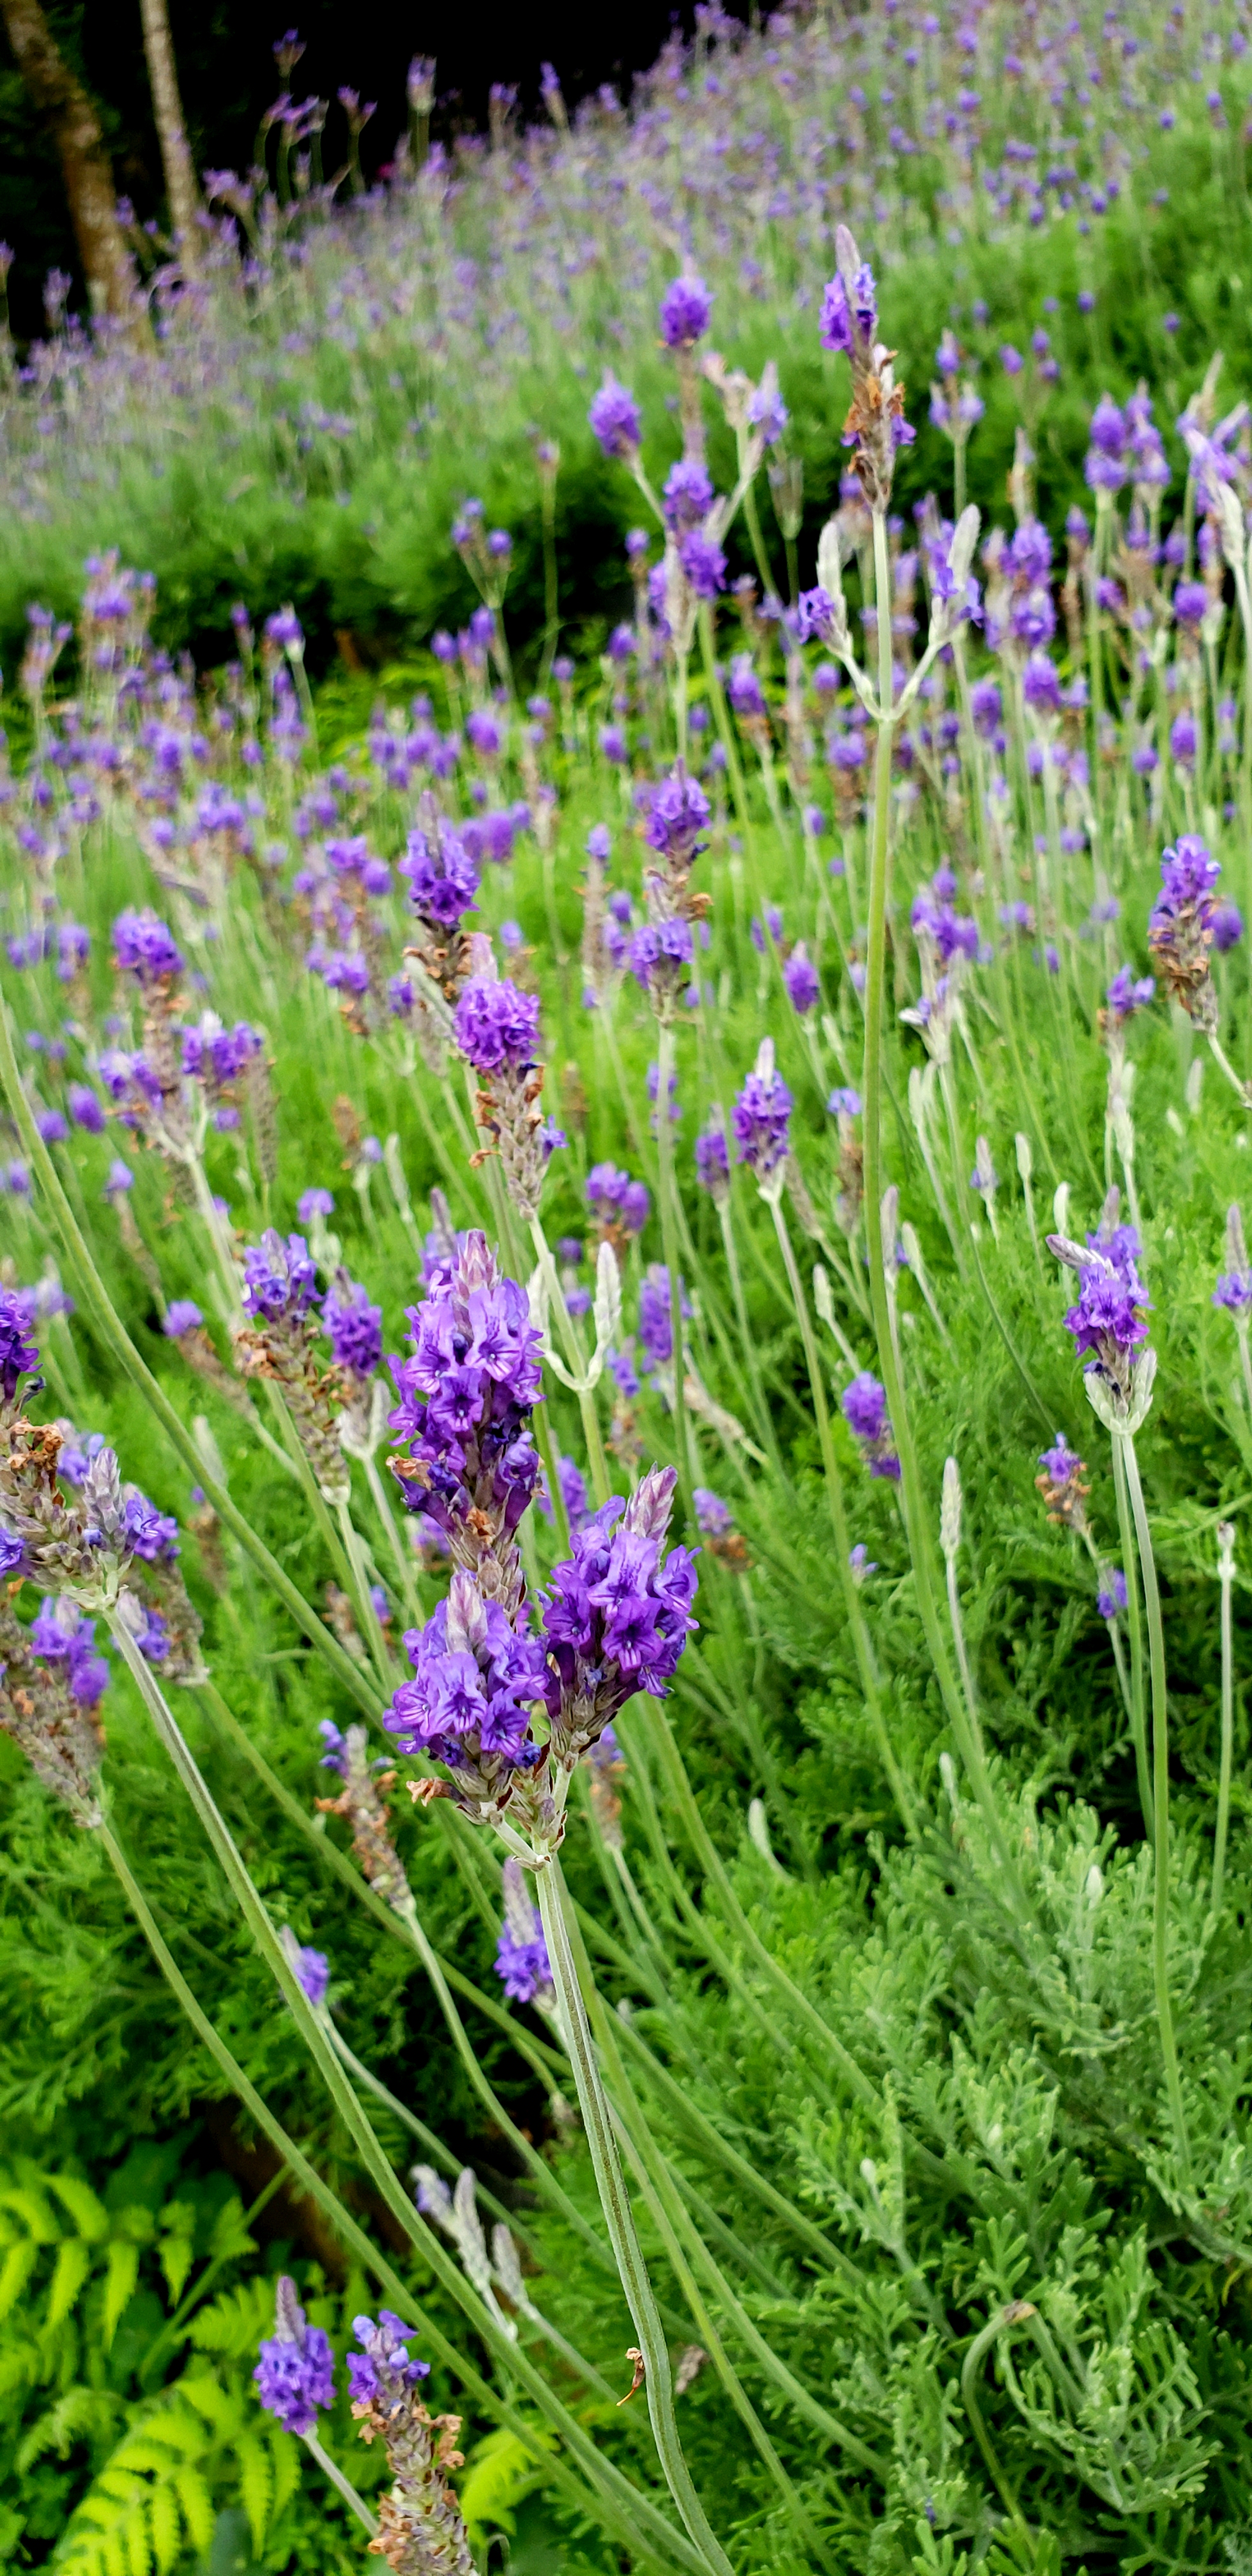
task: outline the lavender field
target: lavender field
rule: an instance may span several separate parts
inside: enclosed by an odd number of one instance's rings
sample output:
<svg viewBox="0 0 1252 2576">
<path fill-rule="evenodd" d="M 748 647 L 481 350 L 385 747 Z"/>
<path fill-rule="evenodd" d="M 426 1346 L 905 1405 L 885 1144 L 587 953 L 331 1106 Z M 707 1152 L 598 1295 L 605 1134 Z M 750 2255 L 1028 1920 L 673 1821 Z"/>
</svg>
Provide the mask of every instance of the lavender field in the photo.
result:
<svg viewBox="0 0 1252 2576">
<path fill-rule="evenodd" d="M 381 2554 L 398 2576 L 1089 2574 L 1252 2569 L 1248 1602 L 1252 819 L 1252 347 L 1245 327 L 1252 16 L 1240 6 L 957 8 L 734 25 L 709 9 L 642 84 L 523 129 L 502 92 L 486 140 L 429 146 L 424 66 L 396 162 L 371 190 L 322 185 L 310 107 L 279 102 L 262 177 L 207 171 L 198 241 L 157 245 L 127 318 L 84 324 L 51 286 L 48 337 L 7 364 L 0 883 L 0 2104 L 0 2544 L 9 2563 L 79 2576 L 332 2576 Z"/>
</svg>

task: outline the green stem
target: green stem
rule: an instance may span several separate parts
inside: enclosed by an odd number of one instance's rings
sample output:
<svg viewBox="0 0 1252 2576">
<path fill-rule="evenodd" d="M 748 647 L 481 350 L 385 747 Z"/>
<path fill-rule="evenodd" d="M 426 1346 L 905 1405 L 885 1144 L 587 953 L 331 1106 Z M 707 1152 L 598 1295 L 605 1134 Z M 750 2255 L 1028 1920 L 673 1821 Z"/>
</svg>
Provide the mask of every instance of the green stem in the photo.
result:
<svg viewBox="0 0 1252 2576">
<path fill-rule="evenodd" d="M 376 2538 L 378 2529 L 377 2519 L 345 2474 L 325 2450 L 315 2433 L 306 2433 L 302 2437 L 311 2456 L 367 2531 L 372 2541 Z"/>
<path fill-rule="evenodd" d="M 232 2091 L 268 2138 L 296 2180 L 330 2220 L 342 2242 L 372 2276 L 398 2313 L 412 2315 L 419 2306 L 412 2289 L 378 2250 L 274 2116 L 231 2053 L 180 1972 L 122 1850 L 107 1823 L 99 1828 L 100 1838 L 156 1960 L 184 2014 L 221 2069 Z M 644 2551 L 660 2576 L 671 2576 L 675 2563 L 704 2576 L 701 2557 L 619 2471 L 597 2453 L 577 2422 L 505 2339 L 492 2333 L 483 2339 L 502 2344 L 501 2359 L 528 2388 L 538 2387 L 543 2411 L 555 2422 L 599 2494 L 602 2516 L 627 2547 Z M 529 2424 L 457 2350 L 432 2316 L 420 2317 L 420 2330 L 428 2350 L 459 2379 L 471 2401 L 527 2445 Z M 418 2246 L 440 2278 L 455 2275 L 458 2304 L 468 2306 L 458 2270 L 423 2226 L 388 2168 L 388 2204 L 397 2210 L 404 2234 Z M 580 2512 L 596 2509 L 584 2486 L 560 2459 L 551 2459 L 544 2471 Z"/>
<path fill-rule="evenodd" d="M 1233 1533 L 1225 1523 L 1219 1527 L 1219 1578 L 1221 1586 L 1221 1742 L 1218 1799 L 1214 1843 L 1211 1908 L 1215 1921 L 1221 1918 L 1233 1764 L 1233 1634 L 1232 1629 Z"/>
<path fill-rule="evenodd" d="M 671 1020 L 658 1023 L 658 1105 L 659 1193 L 663 1248 L 668 1277 L 674 1386 L 673 1413 L 677 1468 L 688 1530 L 695 1529 L 694 1484 L 691 1435 L 686 1406 L 684 1346 L 672 1126 L 668 1115 L 669 1083 L 675 1064 L 675 1031 Z"/>
<path fill-rule="evenodd" d="M 559 1862 L 554 1858 L 535 1873 L 543 1929 L 601 2205 L 643 2361 L 649 2414 L 665 2478 L 692 2540 L 706 2567 L 719 2576 L 734 2576 L 730 2564 L 711 2530 L 687 2466 L 676 2424 L 668 2350 L 637 2233 L 597 2064 L 570 1942 Z"/>
<path fill-rule="evenodd" d="M 1168 1935 L 1170 1856 L 1167 1689 L 1163 1626 L 1151 1538 L 1133 1438 L 1129 1433 L 1115 1435 L 1122 1450 L 1139 1547 L 1148 1630 L 1153 1722 L 1153 1777 L 1156 1830 L 1154 1845 L 1154 1920 L 1153 1965 L 1158 2021 L 1180 2178 L 1188 2192 L 1192 2183 L 1190 2150 L 1181 2087 L 1168 1978 Z"/>
<path fill-rule="evenodd" d="M 1131 1727 L 1139 1795 L 1145 1830 L 1151 1843 L 1155 1839 L 1153 1791 L 1147 1744 L 1144 1656 L 1137 1554 L 1121 1443 L 1115 1438 L 1111 1444 L 1115 1493 L 1127 1591 L 1127 1612 L 1131 1665 Z"/>
<path fill-rule="evenodd" d="M 884 514 L 874 512 L 874 530 L 879 650 L 879 702 L 883 712 L 877 743 L 866 987 L 864 997 L 863 1143 L 864 1158 L 864 1207 L 872 1307 L 880 1365 L 901 1467 L 902 1498 L 919 1611 L 932 1663 L 955 1739 L 1015 1904 L 1022 1902 L 986 1763 L 967 1721 L 964 1703 L 942 1632 L 932 1575 L 930 1530 L 891 1324 L 882 1224 L 883 1168 L 882 1139 L 883 1040 L 889 864 L 889 820 L 892 728 L 892 666 L 889 558 Z"/>
<path fill-rule="evenodd" d="M 771 1192 L 769 1202 L 804 1349 L 823 1465 L 840 1582 L 864 1695 L 892 1792 L 906 1830 L 912 1833 L 915 1823 L 913 1801 L 895 1755 L 886 1726 L 877 1672 L 860 1594 L 852 1570 L 842 1486 L 834 1445 L 819 1354 L 805 1292 L 780 1199 Z"/>
</svg>

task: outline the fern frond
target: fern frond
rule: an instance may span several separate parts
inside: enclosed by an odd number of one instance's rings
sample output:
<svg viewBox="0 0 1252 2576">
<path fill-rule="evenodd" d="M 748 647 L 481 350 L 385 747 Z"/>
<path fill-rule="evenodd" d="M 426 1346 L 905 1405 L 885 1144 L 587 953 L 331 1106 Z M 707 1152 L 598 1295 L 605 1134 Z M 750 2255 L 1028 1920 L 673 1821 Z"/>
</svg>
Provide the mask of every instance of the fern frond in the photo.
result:
<svg viewBox="0 0 1252 2576">
<path fill-rule="evenodd" d="M 255 2432 L 245 2431 L 239 2438 L 236 2454 L 239 2468 L 241 2501 L 248 2519 L 255 2555 L 259 2558 L 263 2548 L 273 2497 L 273 2481 L 271 2455 L 264 2441 Z"/>
<path fill-rule="evenodd" d="M 50 2290 L 47 2313 L 44 2321 L 45 2331 L 51 2331 L 61 2324 L 73 2309 L 92 2268 L 92 2245 L 81 2236 L 63 2238 L 59 2247 Z"/>
<path fill-rule="evenodd" d="M 102 2322 L 104 2349 L 109 2351 L 119 2321 L 135 2290 L 138 2275 L 139 2246 L 129 2238 L 117 2238 L 109 2245 Z"/>
<path fill-rule="evenodd" d="M 202 2310 L 189 2327 L 189 2339 L 197 2349 L 238 2358 L 253 2354 L 261 2337 L 272 2329 L 273 2289 L 269 2278 L 256 2278 L 221 2293 Z"/>
</svg>

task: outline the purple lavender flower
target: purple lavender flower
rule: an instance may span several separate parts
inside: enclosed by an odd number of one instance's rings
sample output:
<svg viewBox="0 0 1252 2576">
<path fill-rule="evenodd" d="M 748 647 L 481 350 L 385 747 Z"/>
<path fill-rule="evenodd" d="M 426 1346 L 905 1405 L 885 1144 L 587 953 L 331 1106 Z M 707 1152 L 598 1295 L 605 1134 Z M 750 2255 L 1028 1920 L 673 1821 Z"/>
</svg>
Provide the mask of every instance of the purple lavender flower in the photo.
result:
<svg viewBox="0 0 1252 2576">
<path fill-rule="evenodd" d="M 316 2008 L 322 2004 L 328 1988 L 330 1971 L 327 1957 L 313 1948 L 296 1944 L 293 1936 L 287 1944 L 290 1964 L 295 1977 L 310 2004 Z"/>
<path fill-rule="evenodd" d="M 433 838 L 420 828 L 408 835 L 407 855 L 399 864 L 399 873 L 408 880 L 412 908 L 431 928 L 448 929 L 458 924 L 465 913 L 475 908 L 480 879 L 478 869 L 462 836 L 442 822 Z"/>
<path fill-rule="evenodd" d="M 607 370 L 601 388 L 593 398 L 588 413 L 589 424 L 607 457 L 614 460 L 629 457 L 638 452 L 642 434 L 641 416 L 633 395 Z"/>
<path fill-rule="evenodd" d="M 124 1542 L 127 1551 L 150 1564 L 167 1563 L 178 1556 L 178 1525 L 172 1516 L 163 1513 L 137 1488 L 127 1494 L 123 1508 Z"/>
<path fill-rule="evenodd" d="M 804 1016 L 814 1008 L 820 998 L 820 980 L 816 969 L 809 957 L 802 941 L 796 945 L 783 967 L 783 981 L 790 1000 L 798 1015 Z"/>
<path fill-rule="evenodd" d="M 497 1599 L 485 1599 L 472 1576 L 458 1566 L 449 1593 L 423 1629 L 405 1632 L 404 1643 L 415 1673 L 396 1693 L 384 1719 L 402 1754 L 423 1751 L 455 1772 L 472 1771 L 496 1794 L 510 1770 L 532 1768 L 541 1751 L 529 1734 L 529 1709 L 545 1692 L 545 1667 L 543 1646 L 527 1634 L 527 1610 L 519 1605 L 515 1625 Z"/>
<path fill-rule="evenodd" d="M 671 350 L 690 349 L 707 328 L 711 314 L 712 297 L 701 278 L 693 273 L 685 273 L 672 281 L 661 301 L 659 316 L 663 341 Z"/>
<path fill-rule="evenodd" d="M 837 273 L 828 283 L 823 294 L 819 324 L 820 343 L 824 349 L 867 360 L 872 350 L 877 330 L 876 284 L 869 264 L 862 263 L 857 270 L 851 296 L 842 273 Z"/>
<path fill-rule="evenodd" d="M 33 1316 L 32 1305 L 24 1292 L 0 1288 L 0 1392 L 6 1405 L 13 1405 L 21 1378 L 26 1375 L 35 1376 L 39 1366 L 39 1351 L 32 1335 Z M 36 1388 L 43 1381 L 35 1377 Z"/>
<path fill-rule="evenodd" d="M 183 971 L 183 958 L 167 926 L 151 911 L 126 911 L 114 923 L 114 954 L 118 969 L 133 973 L 143 987 L 152 986 L 175 977 Z"/>
<path fill-rule="evenodd" d="M 650 1209 L 649 1195 L 645 1185 L 611 1163 L 605 1162 L 593 1166 L 588 1174 L 585 1186 L 589 1207 L 605 1230 L 615 1229 L 628 1236 L 638 1235 L 646 1224 Z"/>
<path fill-rule="evenodd" d="M 335 1365 L 360 1382 L 372 1378 L 382 1362 L 382 1309 L 370 1301 L 367 1290 L 340 1270 L 323 1305 L 323 1322 L 330 1341 Z"/>
<path fill-rule="evenodd" d="M 105 1130 L 106 1122 L 104 1110 L 95 1092 L 87 1085 L 72 1082 L 67 1089 L 67 1103 L 72 1121 L 87 1133 L 100 1134 Z"/>
<path fill-rule="evenodd" d="M 46 1664 L 64 1667 L 66 1686 L 78 1706 L 89 1709 L 96 1708 L 110 1678 L 108 1663 L 95 1651 L 95 1622 L 85 1616 L 77 1604 L 67 1597 L 45 1596 L 29 1629 L 29 1644 Z"/>
<path fill-rule="evenodd" d="M 290 2276 L 281 2275 L 276 2285 L 276 2329 L 274 2337 L 262 2341 L 254 2377 L 260 2402 L 290 2432 L 303 2436 L 315 2432 L 320 2411 L 334 2404 L 334 2363 L 331 2345 L 323 2329 L 309 2326 Z"/>
<path fill-rule="evenodd" d="M 184 1336 L 201 1328 L 204 1320 L 202 1312 L 193 1300 L 187 1299 L 175 1299 L 170 1302 L 162 1326 L 165 1336 L 176 1341 Z"/>
<path fill-rule="evenodd" d="M 669 1365 L 673 1355 L 670 1274 L 665 1265 L 653 1263 L 648 1266 L 640 1285 L 639 1312 L 639 1339 L 651 1366 L 657 1368 Z M 680 1278 L 679 1285 L 680 1311 L 686 1318 L 692 1311 Z"/>
<path fill-rule="evenodd" d="M 844 1390 L 841 1397 L 841 1409 L 850 1429 L 860 1444 L 872 1476 L 898 1480 L 901 1472 L 887 1410 L 885 1389 L 869 1371 L 862 1371 Z"/>
<path fill-rule="evenodd" d="M 665 523 L 671 534 L 677 538 L 701 526 L 714 501 L 714 488 L 703 460 L 697 457 L 683 456 L 675 461 L 668 474 L 661 495 Z"/>
<path fill-rule="evenodd" d="M 713 1538 L 725 1537 L 734 1526 L 733 1515 L 729 1506 L 711 1489 L 696 1487 L 692 1493 L 698 1527 L 703 1535 Z"/>
<path fill-rule="evenodd" d="M 724 552 L 710 536 L 700 529 L 691 529 L 678 539 L 677 551 L 684 574 L 696 599 L 707 603 L 715 600 L 726 584 L 727 560 Z"/>
<path fill-rule="evenodd" d="M 503 1864 L 504 1920 L 498 1940 L 495 1968 L 509 2000 L 527 2004 L 540 2000 L 550 2004 L 555 2000 L 550 1961 L 531 1882 L 517 1860 L 511 1856 Z"/>
<path fill-rule="evenodd" d="M 1097 1607 L 1099 1615 L 1110 1624 L 1121 1613 L 1126 1611 L 1128 1603 L 1127 1581 L 1121 1567 L 1109 1567 L 1102 1570 L 1097 1593 Z"/>
<path fill-rule="evenodd" d="M 272 1227 L 264 1232 L 259 1246 L 246 1246 L 243 1257 L 244 1281 L 240 1299 L 245 1313 L 271 1323 L 304 1315 L 318 1300 L 316 1266 L 310 1256 L 304 1236 L 292 1233 L 285 1241 Z"/>
<path fill-rule="evenodd" d="M 1092 1365 L 1117 1386 L 1123 1385 L 1136 1349 L 1147 1340 L 1147 1327 L 1138 1310 L 1134 1290 L 1118 1270 L 1103 1267 L 1080 1271 L 1079 1300 L 1065 1313 L 1065 1327 L 1073 1334 L 1077 1352 L 1094 1354 Z"/>
<path fill-rule="evenodd" d="M 1155 979 L 1149 976 L 1136 979 L 1130 966 L 1122 966 L 1112 980 L 1106 992 L 1106 1006 L 1116 1025 L 1122 1026 L 1139 1011 L 1151 1004 L 1155 991 Z"/>
<path fill-rule="evenodd" d="M 612 1497 L 574 1540 L 570 1561 L 554 1568 L 543 1615 L 548 1661 L 546 1701 L 555 1736 L 568 1754 L 576 1753 L 598 1738 L 628 1699 L 641 1690 L 656 1698 L 665 1695 L 695 1621 L 690 1614 L 696 1588 L 695 1560 L 685 1547 L 663 1551 L 676 1477 L 674 1469 L 650 1470 L 627 1505 Z"/>
<path fill-rule="evenodd" d="M 334 1195 L 324 1188 L 313 1186 L 302 1193 L 297 1203 L 296 1214 L 301 1225 L 310 1226 L 317 1219 L 329 1219 L 334 1213 Z"/>
<path fill-rule="evenodd" d="M 788 1087 L 774 1068 L 772 1042 L 764 1041 L 755 1069 L 747 1078 L 732 1107 L 733 1130 L 740 1157 L 763 1180 L 785 1160 L 789 1150 L 789 1124 L 793 1101 Z"/>
<path fill-rule="evenodd" d="M 464 987 L 454 1015 L 453 1036 L 459 1051 L 480 1075 L 487 1077 L 506 1068 L 521 1074 L 535 1063 L 539 1028 L 539 997 L 525 993 L 509 979 L 477 974 Z"/>
<path fill-rule="evenodd" d="M 482 1234 L 469 1233 L 458 1246 L 454 1262 L 437 1276 L 430 1299 L 407 1311 L 413 1355 L 392 1366 L 400 1401 L 389 1417 L 391 1429 L 407 1442 L 409 1454 L 391 1462 L 409 1509 L 429 1515 L 467 1561 L 475 1561 L 479 1544 L 495 1549 L 502 1535 L 510 1540 L 535 1488 L 539 1464 L 529 1429 L 529 1415 L 542 1390 L 537 1358 L 541 1338 L 531 1325 L 525 1291 L 500 1275 Z"/>
<path fill-rule="evenodd" d="M 699 836 L 711 819 L 711 807 L 702 789 L 679 766 L 657 789 L 651 803 L 645 837 L 649 847 L 672 863 L 690 867 L 703 845 Z"/>
<path fill-rule="evenodd" d="M 827 1100 L 826 1106 L 829 1114 L 839 1117 L 855 1118 L 861 1114 L 863 1105 L 860 1093 L 852 1086 L 843 1086 L 832 1091 Z"/>
<path fill-rule="evenodd" d="M 366 2409 L 377 2401 L 386 2413 L 394 2414 L 406 2391 L 429 2374 L 429 2364 L 410 2358 L 408 2344 L 416 2332 L 390 2311 L 380 2309 L 378 2325 L 367 2314 L 355 2318 L 352 2331 L 362 2351 L 346 2356 L 353 2408 Z"/>
<path fill-rule="evenodd" d="M 1162 854 L 1162 889 L 1148 922 L 1148 945 L 1160 966 L 1171 995 L 1204 1033 L 1216 1033 L 1218 1012 L 1209 959 L 1215 911 L 1213 892 L 1221 868 L 1199 836 L 1186 834 Z"/>
<path fill-rule="evenodd" d="M 1233 901 L 1227 900 L 1214 906 L 1210 916 L 1210 923 L 1213 947 L 1220 953 L 1226 953 L 1237 944 L 1243 935 L 1244 926 L 1243 917 L 1239 908 Z"/>
<path fill-rule="evenodd" d="M 724 1128 L 718 1123 L 712 1123 L 697 1135 L 694 1149 L 697 1181 L 715 1200 L 725 1196 L 729 1187 L 729 1154 Z"/>
</svg>

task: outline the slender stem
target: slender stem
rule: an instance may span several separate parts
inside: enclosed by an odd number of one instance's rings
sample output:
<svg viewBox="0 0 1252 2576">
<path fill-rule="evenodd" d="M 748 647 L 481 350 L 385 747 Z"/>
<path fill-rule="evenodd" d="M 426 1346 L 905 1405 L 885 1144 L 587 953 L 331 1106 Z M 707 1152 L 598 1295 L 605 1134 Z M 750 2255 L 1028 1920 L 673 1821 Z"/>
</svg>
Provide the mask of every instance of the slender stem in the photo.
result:
<svg viewBox="0 0 1252 2576">
<path fill-rule="evenodd" d="M 550 1312 L 562 1337 L 570 1372 L 579 1377 L 586 1373 L 586 1357 L 565 1299 L 541 1220 L 537 1215 L 529 1220 L 529 1231 L 546 1290 Z M 581 1383 L 576 1390 L 581 1420 L 597 1503 L 601 1506 L 609 1497 L 611 1487 L 594 1392 Z"/>
<path fill-rule="evenodd" d="M 1028 2322 L 1033 2312 L 1030 2302 L 1020 2301 L 1007 2306 L 974 2338 L 965 2357 L 961 2374 L 962 2400 L 993 2481 L 1012 2520 L 1024 2529 L 1021 2510 L 1016 2493 L 1001 2465 L 987 2430 L 980 2403 L 977 2383 L 984 2356 L 1003 2333 L 1018 2324 Z"/>
<path fill-rule="evenodd" d="M 398 2313 L 413 2316 L 419 2305 L 413 2289 L 383 2256 L 278 2121 L 241 2068 L 181 1974 L 122 1850 L 107 1823 L 96 1830 L 158 1964 L 186 2017 L 223 2072 L 230 2087 L 289 2168 L 294 2179 L 330 2219 L 340 2240 L 377 2282 Z M 647 2555 L 659 2576 L 671 2576 L 675 2564 L 705 2576 L 703 2561 L 686 2540 L 593 2444 L 535 2371 L 494 2328 L 484 2339 L 500 2344 L 500 2362 L 534 2392 L 599 2494 L 602 2516 L 631 2549 Z M 473 2403 L 527 2444 L 528 2422 L 453 2345 L 432 2315 L 422 2314 L 419 2327 L 428 2350 L 458 2378 Z M 460 2306 L 486 2314 L 462 2281 L 458 2269 L 417 2217 L 388 2167 L 388 2199 L 404 2229 L 441 2280 L 449 2281 Z M 551 2458 L 544 2470 L 580 2512 L 595 2511 L 586 2489 L 561 2459 Z"/>
<path fill-rule="evenodd" d="M 372 2540 L 376 2537 L 378 2529 L 377 2519 L 345 2474 L 326 2451 L 315 2433 L 306 2433 L 302 2437 L 311 2456 L 362 2524 Z"/>
<path fill-rule="evenodd" d="M 1127 1610 L 1131 1663 L 1131 1692 L 1130 1713 L 1140 1805 L 1149 1842 L 1155 1839 L 1154 1803 L 1147 1744 L 1144 1656 L 1138 1569 L 1138 1553 L 1134 1538 L 1124 1460 L 1120 1440 L 1112 1440 L 1114 1484 L 1127 1590 Z"/>
<path fill-rule="evenodd" d="M 364 1462 L 367 1481 L 379 1520 L 386 1534 L 406 1611 L 415 1624 L 421 1624 L 422 1607 L 416 1586 L 415 1573 L 412 1557 L 405 1549 L 376 1459 L 372 1454 Z"/>
<path fill-rule="evenodd" d="M 878 727 L 864 1021 L 863 1123 L 864 1207 L 872 1305 L 880 1365 L 901 1467 L 902 1498 L 919 1610 L 931 1659 L 955 1738 L 1015 1904 L 1022 1902 L 984 1755 L 968 1724 L 965 1706 L 940 1625 L 931 1568 L 931 1538 L 891 1322 L 882 1221 L 883 1171 L 882 1138 L 883 1041 L 889 860 L 892 674 L 890 576 L 885 517 L 876 510 L 874 526 L 879 652 L 879 697 L 884 719 Z"/>
<path fill-rule="evenodd" d="M 668 1114 L 670 1079 L 675 1067 L 675 1033 L 672 1021 L 664 1020 L 658 1024 L 658 1106 L 659 1194 L 664 1254 L 668 1277 L 674 1388 L 673 1408 L 676 1456 L 684 1509 L 690 1530 L 695 1528 L 691 1434 L 686 1405 L 682 1294 L 677 1233 L 676 1185 L 672 1127 Z"/>
<path fill-rule="evenodd" d="M 1225 1524 L 1219 1526 L 1219 1579 L 1221 1587 L 1220 1631 L 1221 1637 L 1221 1739 L 1218 1798 L 1214 1842 L 1211 1908 L 1215 1920 L 1220 1919 L 1223 1895 L 1233 1764 L 1233 1630 L 1232 1626 L 1233 1550 L 1233 1531 Z"/>
<path fill-rule="evenodd" d="M 344 1499 L 337 1506 L 337 1517 L 351 1572 L 355 1604 L 376 1673 L 382 1688 L 387 1690 L 393 1677 L 392 1661 L 372 1597 L 361 1539 L 352 1520 L 350 1502 Z"/>
<path fill-rule="evenodd" d="M 806 1297 L 780 1198 L 771 1193 L 769 1202 L 803 1343 L 823 1464 L 839 1576 L 861 1682 L 890 1786 L 907 1832 L 915 1830 L 914 1802 L 891 1745 L 883 1711 L 880 1687 L 860 1594 L 852 1570 L 842 1486 L 832 1435 L 821 1364 Z"/>
<path fill-rule="evenodd" d="M 1163 1626 L 1152 1545 L 1133 1438 L 1129 1433 L 1114 1435 L 1122 1449 L 1140 1553 L 1149 1641 L 1153 1726 L 1153 1776 L 1156 1829 L 1154 1844 L 1154 1981 L 1162 2051 L 1180 2175 L 1185 2189 L 1190 2190 L 1192 2181 L 1190 2151 L 1182 2094 L 1168 1980 L 1168 1933 L 1170 1854 L 1167 1686 Z"/>
<path fill-rule="evenodd" d="M 568 1932 L 559 1861 L 535 1872 L 543 1929 L 601 2204 L 644 2365 L 647 2401 L 661 2466 L 687 2529 L 706 2566 L 718 2576 L 732 2576 L 730 2564 L 709 2526 L 686 2463 L 676 2423 L 669 2358 L 662 2325 L 639 2242 L 615 2140 L 610 2110 L 601 2082 Z"/>
</svg>

